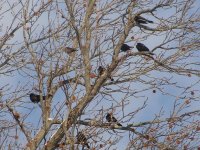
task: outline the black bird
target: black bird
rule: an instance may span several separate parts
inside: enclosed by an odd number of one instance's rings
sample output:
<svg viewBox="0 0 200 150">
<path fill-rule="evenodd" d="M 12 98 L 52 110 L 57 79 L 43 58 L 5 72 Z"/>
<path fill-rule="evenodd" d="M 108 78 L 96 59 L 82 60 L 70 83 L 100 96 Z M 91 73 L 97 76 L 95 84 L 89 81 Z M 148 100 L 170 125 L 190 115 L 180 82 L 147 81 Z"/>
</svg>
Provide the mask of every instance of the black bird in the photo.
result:
<svg viewBox="0 0 200 150">
<path fill-rule="evenodd" d="M 89 150 L 90 147 L 85 136 L 82 132 L 78 132 L 77 137 L 76 135 L 78 144 L 82 144 L 84 147 L 86 145 Z"/>
<path fill-rule="evenodd" d="M 101 66 L 99 66 L 98 71 L 99 76 L 101 76 L 105 70 L 106 69 Z M 115 81 L 114 80 L 111 76 L 109 77 L 111 81 Z"/>
<path fill-rule="evenodd" d="M 140 16 L 136 16 L 134 19 L 138 24 L 142 24 L 153 23 L 153 21 L 147 19 Z"/>
<path fill-rule="evenodd" d="M 101 66 L 99 66 L 98 71 L 99 76 L 101 76 L 105 70 L 106 69 Z"/>
<path fill-rule="evenodd" d="M 109 122 L 113 123 L 117 123 L 118 126 L 122 126 L 122 124 L 118 123 L 117 119 L 114 117 L 112 113 L 108 113 L 106 116 L 106 120 Z"/>
<path fill-rule="evenodd" d="M 30 99 L 33 103 L 37 103 L 40 102 L 40 95 L 39 95 L 32 93 L 30 95 Z M 43 100 L 47 99 L 46 98 L 46 96 L 42 96 Z"/>
<path fill-rule="evenodd" d="M 77 51 L 77 49 L 69 47 L 64 47 L 63 50 L 65 52 L 69 55 L 72 53 Z"/>
<path fill-rule="evenodd" d="M 125 52 L 131 50 L 131 48 L 135 48 L 126 44 L 122 44 L 121 49 L 122 52 Z"/>
<path fill-rule="evenodd" d="M 151 52 L 145 45 L 141 43 L 137 43 L 136 47 L 139 52 L 147 52 L 152 55 L 153 55 L 155 54 Z"/>
</svg>

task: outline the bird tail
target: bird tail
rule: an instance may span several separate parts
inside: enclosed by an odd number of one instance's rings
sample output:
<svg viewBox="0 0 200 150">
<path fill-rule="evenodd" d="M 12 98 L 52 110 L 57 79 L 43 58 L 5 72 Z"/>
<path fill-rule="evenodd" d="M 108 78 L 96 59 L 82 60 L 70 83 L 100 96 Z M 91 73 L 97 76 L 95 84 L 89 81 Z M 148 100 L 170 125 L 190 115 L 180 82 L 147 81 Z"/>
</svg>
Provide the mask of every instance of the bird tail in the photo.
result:
<svg viewBox="0 0 200 150">
<path fill-rule="evenodd" d="M 118 123 L 117 124 L 118 126 L 122 126 L 122 124 Z"/>
<path fill-rule="evenodd" d="M 155 23 L 153 21 L 149 20 L 147 20 L 149 24 L 150 23 Z"/>
<path fill-rule="evenodd" d="M 90 148 L 90 147 L 88 143 L 84 144 L 86 145 L 89 150 Z"/>
<path fill-rule="evenodd" d="M 110 79 L 111 81 L 115 81 L 114 80 L 111 76 Z"/>
</svg>

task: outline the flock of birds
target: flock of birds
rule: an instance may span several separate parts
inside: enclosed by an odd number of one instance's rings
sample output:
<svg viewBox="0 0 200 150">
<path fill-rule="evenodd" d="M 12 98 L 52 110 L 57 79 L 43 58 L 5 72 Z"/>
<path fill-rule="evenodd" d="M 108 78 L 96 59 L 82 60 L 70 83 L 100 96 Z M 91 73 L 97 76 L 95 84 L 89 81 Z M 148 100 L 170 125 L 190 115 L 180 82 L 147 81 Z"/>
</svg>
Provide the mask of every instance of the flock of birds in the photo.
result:
<svg viewBox="0 0 200 150">
<path fill-rule="evenodd" d="M 88 145 L 87 139 L 83 133 L 82 132 L 78 132 L 77 137 L 76 135 L 78 145 L 79 144 L 83 144 L 81 145 L 88 147 L 86 148 L 90 148 L 89 143 Z M 117 126 L 121 126 L 122 128 L 122 123 L 121 125 L 113 115 L 112 113 L 107 113 L 106 118 L 106 120 L 110 123 L 115 125 L 116 124 Z M 39 95 L 32 93 L 30 95 L 30 100 L 34 103 L 39 103 L 40 101 L 40 95 Z M 46 96 L 42 96 L 42 100 L 45 100 L 46 98 Z"/>
<path fill-rule="evenodd" d="M 147 48 L 144 44 L 140 43 L 137 43 L 136 47 L 139 52 L 147 52 L 149 54 L 153 55 L 155 54 L 151 52 L 148 47 Z M 126 52 L 132 49 L 133 48 L 135 47 L 131 46 L 130 46 L 126 44 L 122 44 L 121 48 L 121 52 Z M 77 49 L 69 47 L 64 47 L 63 51 L 70 55 L 72 53 L 77 51 Z"/>
<path fill-rule="evenodd" d="M 147 54 L 153 55 L 155 54 L 148 49 L 150 48 L 147 48 L 144 44 L 140 43 L 137 43 L 136 47 L 139 52 L 147 52 Z M 135 47 L 131 46 L 130 46 L 126 44 L 122 44 L 121 49 L 122 52 L 126 52 L 132 49 L 133 48 Z"/>
<path fill-rule="evenodd" d="M 84 149 L 84 145 L 85 146 L 89 149 L 90 149 L 90 147 L 87 141 L 87 139 L 83 132 L 78 132 L 77 136 L 76 136 L 78 145 L 79 144 L 82 144 Z M 106 118 L 107 121 L 111 124 L 113 124 L 118 126 L 122 126 L 113 115 L 112 113 L 107 113 Z M 140 52 L 147 52 L 147 54 L 154 55 L 145 45 L 141 43 L 137 43 L 136 46 L 137 50 Z M 30 95 L 30 100 L 34 103 L 39 103 L 41 98 L 44 100 L 46 99 L 46 96 L 42 96 L 40 99 L 40 95 L 39 95 L 32 93 Z M 138 24 L 142 24 L 153 23 L 153 21 L 148 20 L 140 16 L 136 16 L 135 19 L 136 23 Z M 122 44 L 121 48 L 121 52 L 127 52 L 134 48 L 133 46 L 130 46 L 126 44 Z M 65 47 L 63 50 L 68 54 L 70 55 L 72 53 L 77 51 L 77 49 L 69 47 Z M 106 69 L 101 66 L 99 66 L 98 71 L 99 76 L 101 76 L 105 70 Z M 115 80 L 111 77 L 109 77 L 111 81 L 113 81 Z"/>
</svg>

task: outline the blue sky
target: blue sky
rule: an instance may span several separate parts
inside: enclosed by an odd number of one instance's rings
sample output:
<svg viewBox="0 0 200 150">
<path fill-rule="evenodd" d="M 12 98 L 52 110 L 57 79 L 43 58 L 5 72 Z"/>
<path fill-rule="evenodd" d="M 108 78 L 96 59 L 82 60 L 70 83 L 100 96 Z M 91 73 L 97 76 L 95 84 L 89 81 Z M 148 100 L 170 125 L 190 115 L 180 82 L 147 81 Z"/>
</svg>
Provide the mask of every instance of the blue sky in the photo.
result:
<svg viewBox="0 0 200 150">
<path fill-rule="evenodd" d="M 129 100 L 130 104 L 126 106 L 124 113 L 125 115 L 135 110 L 139 107 L 141 107 L 145 100 L 147 99 L 147 107 L 142 111 L 136 114 L 133 119 L 129 123 L 137 123 L 143 121 L 148 121 L 154 118 L 156 113 L 157 115 L 162 108 L 165 113 L 162 118 L 169 117 L 175 100 L 179 97 L 185 96 L 190 97 L 190 90 L 186 93 L 182 93 L 183 90 L 177 88 L 173 86 L 162 86 L 163 90 L 167 92 L 172 94 L 174 96 L 167 95 L 163 95 L 160 91 L 156 90 L 156 93 L 152 93 L 153 88 L 148 90 L 134 95 L 136 97 L 130 97 Z M 4 85 L 8 83 L 11 85 L 11 91 L 14 91 L 18 82 L 22 82 L 22 85 L 26 85 L 26 92 L 32 91 L 33 85 L 37 85 L 37 81 L 30 78 L 21 72 L 20 71 L 20 75 L 17 71 L 12 74 L 14 76 L 5 76 L 1 75 L 0 85 Z M 81 118 L 90 118 L 92 119 L 94 115 L 90 113 L 90 108 L 93 108 L 97 111 L 94 113 L 98 113 L 100 108 L 108 111 L 112 109 L 107 110 L 109 108 L 113 105 L 116 106 L 119 101 L 123 98 L 124 94 L 119 94 L 115 93 L 117 94 L 113 94 L 115 101 L 108 101 L 110 97 L 106 97 L 108 100 L 103 100 L 96 108 L 95 106 L 98 100 L 101 99 L 101 96 L 95 99 L 85 110 L 86 116 Z M 24 103 L 22 108 L 16 106 L 16 110 L 17 110 L 23 113 L 27 113 L 30 111 L 23 107 L 28 107 L 33 109 L 33 111 L 30 115 L 25 121 L 33 123 L 36 128 L 41 114 L 41 111 L 37 104 L 32 105 L 29 100 L 29 96 L 23 98 Z M 163 76 L 169 77 L 173 75 L 172 81 L 177 83 L 179 85 L 189 86 L 199 80 L 199 78 L 194 76 L 191 77 L 175 75 L 170 73 L 160 73 L 156 71 L 152 71 L 149 75 L 155 78 L 160 78 Z M 152 49 L 157 45 L 162 42 L 166 35 L 160 35 L 159 37 L 155 37 L 155 35 L 152 35 L 142 42 L 146 45 L 151 49 Z M 48 23 L 48 19 L 46 15 L 41 16 L 37 23 L 41 25 L 36 31 L 38 34 Z M 64 100 L 65 98 L 62 90 L 59 90 L 54 97 L 53 105 L 61 104 L 60 100 Z M 125 135 L 120 143 L 116 144 L 116 149 L 125 149 L 126 144 L 123 144 L 128 142 L 128 132 L 121 135 Z M 131 84 L 131 89 L 136 90 L 136 91 L 145 88 L 146 84 L 141 84 L 141 82 L 136 82 Z M 187 108 L 187 111 L 191 111 L 199 109 L 198 107 L 199 103 L 198 101 L 191 103 L 191 107 Z M 10 24 L 12 17 L 8 12 L 2 21 L 6 24 Z M 22 35 L 21 30 L 15 34 L 15 37 L 11 40 L 16 41 L 22 41 Z M 118 119 L 122 118 L 122 108 L 118 107 L 114 113 Z M 165 17 L 169 16 L 172 11 L 162 11 L 162 15 L 158 10 L 158 16 L 161 15 Z M 127 44 L 136 46 L 135 45 L 136 42 L 132 42 L 130 38 L 132 35 L 130 34 L 126 41 L 131 41 Z M 191 90 L 199 90 L 199 84 L 198 84 L 191 88 Z M 145 80 L 150 80 L 147 76 L 140 77 Z M 94 63 L 94 67 L 99 63 L 97 59 Z M 145 34 L 141 34 L 139 35 L 134 35 L 137 37 L 141 37 Z M 21 44 L 15 46 L 13 50 L 17 49 Z M 107 138 L 111 135 L 105 133 L 105 138 Z M 198 4 L 194 5 L 194 10 L 199 6 Z M 159 20 L 155 20 L 155 18 L 151 17 L 157 24 Z M 157 56 L 160 52 L 159 50 L 155 52 Z M 2 101 L 6 101 L 6 95 Z M 31 71 L 27 69 L 26 72 L 30 73 Z M 184 99 L 179 101 L 183 104 Z M 140 29 L 136 27 L 133 31 Z M 178 43 L 173 43 L 175 47 Z M 199 91 L 197 91 L 197 96 L 199 95 Z M 0 35 L 4 34 L 4 32 L 1 32 Z M 114 86 L 110 87 L 118 89 Z M 23 136 L 21 140 L 25 140 Z M 122 122 L 126 120 L 121 119 Z M 136 49 L 132 50 L 136 52 Z M 25 76 L 21 76 L 22 73 Z M 104 116 L 105 114 L 108 112 L 104 112 Z M 123 123 L 125 126 L 127 123 Z M 125 84 L 125 86 L 129 84 Z M 154 27 L 154 25 L 151 26 Z"/>
</svg>

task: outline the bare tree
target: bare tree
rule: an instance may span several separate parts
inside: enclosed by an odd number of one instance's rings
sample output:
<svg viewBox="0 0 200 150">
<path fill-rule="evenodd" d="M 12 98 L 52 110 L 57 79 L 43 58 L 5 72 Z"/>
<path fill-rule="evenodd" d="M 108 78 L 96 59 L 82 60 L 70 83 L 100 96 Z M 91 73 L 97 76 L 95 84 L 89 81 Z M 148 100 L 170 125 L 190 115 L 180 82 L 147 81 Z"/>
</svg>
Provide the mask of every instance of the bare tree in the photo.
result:
<svg viewBox="0 0 200 150">
<path fill-rule="evenodd" d="M 103 1 L 97 0 L 44 0 L 40 1 L 32 0 L 23 1 L 19 0 L 12 1 L 2 0 L 0 14 L 1 18 L 0 65 L 0 75 L 5 78 L 1 86 L 0 101 L 1 129 L 0 138 L 1 149 L 42 149 L 46 150 L 59 149 L 155 149 L 171 150 L 178 149 L 198 149 L 200 141 L 200 123 L 198 118 L 200 113 L 199 102 L 200 63 L 199 59 L 200 43 L 200 13 L 198 0 L 134 0 L 130 1 L 112 0 Z"/>
</svg>

